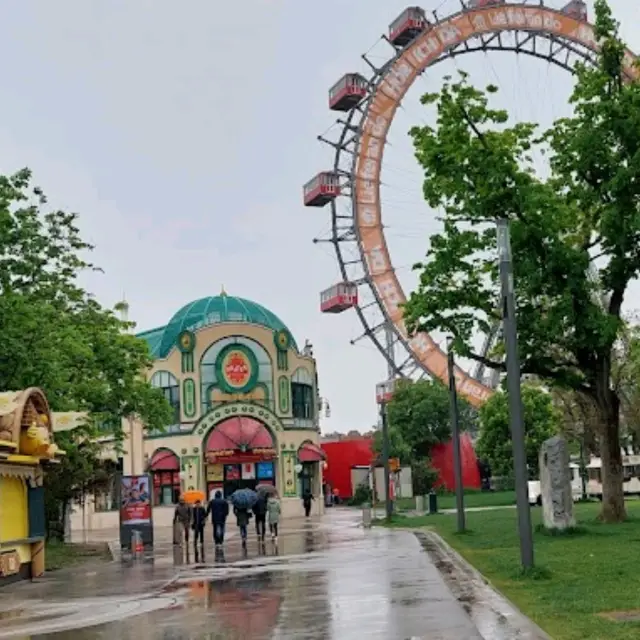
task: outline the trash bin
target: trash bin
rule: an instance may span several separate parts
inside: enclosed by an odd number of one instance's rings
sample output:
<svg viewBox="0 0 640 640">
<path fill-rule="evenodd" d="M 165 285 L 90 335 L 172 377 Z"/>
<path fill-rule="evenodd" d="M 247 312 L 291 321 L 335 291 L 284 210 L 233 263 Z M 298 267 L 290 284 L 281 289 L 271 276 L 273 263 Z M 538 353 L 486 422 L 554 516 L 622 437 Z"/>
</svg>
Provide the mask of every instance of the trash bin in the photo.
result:
<svg viewBox="0 0 640 640">
<path fill-rule="evenodd" d="M 438 510 L 437 501 L 437 494 L 433 491 L 431 491 L 428 496 L 429 512 L 430 515 L 437 514 Z"/>
<path fill-rule="evenodd" d="M 363 527 L 367 528 L 371 527 L 372 513 L 371 507 L 369 503 L 364 503 L 362 509 Z"/>
<path fill-rule="evenodd" d="M 425 496 L 415 496 L 415 507 L 417 512 L 422 514 L 425 510 Z"/>
</svg>

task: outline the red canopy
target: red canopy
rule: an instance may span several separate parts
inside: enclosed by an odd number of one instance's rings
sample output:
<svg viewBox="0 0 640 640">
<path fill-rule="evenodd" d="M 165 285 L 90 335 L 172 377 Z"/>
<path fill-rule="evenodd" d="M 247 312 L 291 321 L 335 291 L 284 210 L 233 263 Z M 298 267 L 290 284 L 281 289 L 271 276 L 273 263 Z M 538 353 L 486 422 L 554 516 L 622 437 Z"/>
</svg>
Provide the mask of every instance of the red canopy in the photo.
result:
<svg viewBox="0 0 640 640">
<path fill-rule="evenodd" d="M 302 444 L 298 451 L 298 458 L 300 462 L 317 462 L 326 459 L 326 455 L 320 447 L 310 442 L 307 442 Z"/>
<path fill-rule="evenodd" d="M 206 451 L 236 450 L 269 449 L 274 448 L 274 443 L 271 434 L 263 423 L 253 418 L 242 416 L 236 416 L 219 423 L 208 437 L 206 445 Z"/>
<path fill-rule="evenodd" d="M 169 450 L 158 450 L 153 454 L 150 464 L 150 469 L 153 471 L 179 471 L 180 469 L 179 457 L 173 452 Z"/>
</svg>

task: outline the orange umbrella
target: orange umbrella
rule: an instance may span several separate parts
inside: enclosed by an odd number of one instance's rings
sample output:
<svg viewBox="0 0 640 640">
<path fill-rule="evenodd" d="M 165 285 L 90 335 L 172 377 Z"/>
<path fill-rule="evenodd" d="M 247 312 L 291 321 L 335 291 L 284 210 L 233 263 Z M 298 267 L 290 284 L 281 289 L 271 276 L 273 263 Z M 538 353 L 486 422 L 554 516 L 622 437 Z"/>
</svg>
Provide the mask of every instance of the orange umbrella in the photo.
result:
<svg viewBox="0 0 640 640">
<path fill-rule="evenodd" d="M 198 490 L 188 490 L 181 494 L 181 496 L 187 504 L 194 504 L 198 501 L 203 502 L 205 501 L 205 492 Z"/>
</svg>

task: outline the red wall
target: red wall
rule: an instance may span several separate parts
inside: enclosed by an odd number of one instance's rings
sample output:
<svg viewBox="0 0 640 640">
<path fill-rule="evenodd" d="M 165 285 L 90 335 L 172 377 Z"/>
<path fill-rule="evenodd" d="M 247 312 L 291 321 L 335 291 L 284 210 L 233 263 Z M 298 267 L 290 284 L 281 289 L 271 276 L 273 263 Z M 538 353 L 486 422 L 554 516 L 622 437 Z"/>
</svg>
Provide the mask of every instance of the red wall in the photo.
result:
<svg viewBox="0 0 640 640">
<path fill-rule="evenodd" d="M 324 481 L 330 484 L 332 490 L 337 489 L 341 499 L 352 497 L 351 470 L 352 466 L 368 466 L 372 463 L 374 456 L 372 450 L 372 438 L 361 438 L 321 443 L 321 447 L 327 456 L 327 468 L 323 473 Z"/>
<path fill-rule="evenodd" d="M 440 472 L 440 477 L 437 484 L 451 491 L 455 491 L 455 482 L 453 466 L 453 448 L 452 442 L 436 445 L 432 450 L 432 466 Z M 461 461 L 463 480 L 463 486 L 467 488 L 480 489 L 481 485 L 481 480 L 478 468 L 476 455 L 470 437 L 466 434 L 461 434 L 460 438 L 461 452 Z"/>
<path fill-rule="evenodd" d="M 372 450 L 372 438 L 363 437 L 322 443 L 321 447 L 326 454 L 328 467 L 323 473 L 325 482 L 331 485 L 332 490 L 337 489 L 341 498 L 348 498 L 352 496 L 351 476 L 351 467 L 356 466 L 367 466 L 372 463 L 374 456 Z M 438 484 L 451 491 L 455 490 L 455 483 L 453 469 L 453 453 L 452 442 L 435 446 L 432 452 L 432 464 L 440 473 Z M 481 480 L 476 457 L 470 437 L 466 434 L 462 434 L 460 438 L 464 488 L 481 488 Z"/>
</svg>

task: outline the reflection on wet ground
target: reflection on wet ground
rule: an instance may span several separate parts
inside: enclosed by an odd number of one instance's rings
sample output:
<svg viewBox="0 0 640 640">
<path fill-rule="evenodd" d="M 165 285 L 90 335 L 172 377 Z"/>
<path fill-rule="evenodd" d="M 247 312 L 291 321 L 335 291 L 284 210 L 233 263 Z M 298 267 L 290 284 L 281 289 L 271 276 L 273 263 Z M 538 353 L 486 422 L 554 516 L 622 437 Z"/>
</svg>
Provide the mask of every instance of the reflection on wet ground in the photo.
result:
<svg viewBox="0 0 640 640">
<path fill-rule="evenodd" d="M 215 553 L 211 544 L 188 558 L 171 545 L 160 545 L 153 560 L 130 563 L 113 563 L 105 568 L 49 577 L 41 583 L 18 588 L 0 603 L 0 639 L 40 640 L 103 640 L 114 638 L 129 640 L 241 639 L 246 640 L 277 639 L 367 638 L 452 640 L 480 638 L 466 614 L 452 596 L 414 536 L 406 532 L 359 528 L 357 513 L 335 509 L 320 521 L 289 523 L 276 545 L 270 539 L 264 545 L 251 538 L 245 551 L 234 537 L 221 552 Z"/>
</svg>

